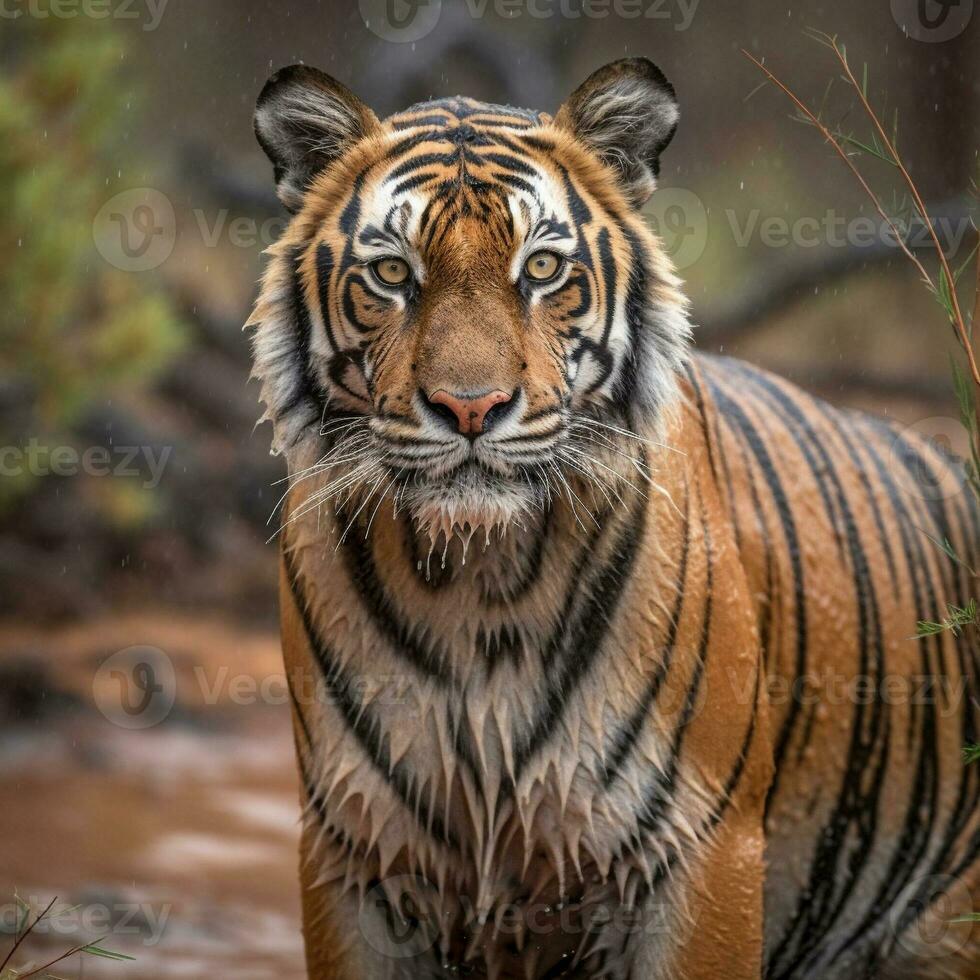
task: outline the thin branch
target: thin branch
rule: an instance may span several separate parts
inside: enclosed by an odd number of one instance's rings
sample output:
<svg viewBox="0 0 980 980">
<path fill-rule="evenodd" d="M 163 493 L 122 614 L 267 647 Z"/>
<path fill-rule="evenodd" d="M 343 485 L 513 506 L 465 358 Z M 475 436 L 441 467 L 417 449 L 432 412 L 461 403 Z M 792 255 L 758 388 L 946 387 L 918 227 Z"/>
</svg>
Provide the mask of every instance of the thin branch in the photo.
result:
<svg viewBox="0 0 980 980">
<path fill-rule="evenodd" d="M 760 61 L 743 48 L 742 53 L 760 69 L 774 85 L 788 97 L 803 115 L 821 134 L 840 157 L 858 181 L 880 215 L 892 231 L 898 245 L 918 270 L 924 281 L 932 290 L 936 288 L 923 265 L 909 248 L 903 236 L 844 148 L 818 116 Z"/>
<path fill-rule="evenodd" d="M 57 900 L 56 895 L 42 911 L 38 913 L 34 920 L 17 938 L 9 952 L 0 964 L 0 974 L 5 969 L 16 951 L 21 944 L 30 934 L 38 924 L 41 921 L 47 916 Z"/>
<path fill-rule="evenodd" d="M 89 948 L 95 946 L 107 938 L 109 934 L 106 935 L 95 941 L 81 944 L 72 948 L 55 958 L 27 973 L 21 975 L 17 980 L 27 980 L 27 978 L 36 976 L 47 970 L 51 967 L 75 955 L 80 952 L 84 952 Z"/>
<path fill-rule="evenodd" d="M 976 260 L 976 290 L 974 307 L 971 315 L 970 328 L 970 334 L 971 338 L 977 322 L 980 317 L 980 241 L 978 241 Z"/>
<path fill-rule="evenodd" d="M 846 54 L 833 38 L 831 47 L 843 68 L 849 82 L 856 92 L 866 113 L 878 132 L 885 147 L 894 160 L 913 198 L 916 208 L 926 224 L 949 287 L 949 291 L 953 314 L 951 319 L 967 357 L 974 384 L 980 389 L 980 374 L 956 291 L 956 280 L 916 185 L 903 163 L 898 153 L 868 100 L 865 87 L 859 85 L 849 65 Z"/>
</svg>

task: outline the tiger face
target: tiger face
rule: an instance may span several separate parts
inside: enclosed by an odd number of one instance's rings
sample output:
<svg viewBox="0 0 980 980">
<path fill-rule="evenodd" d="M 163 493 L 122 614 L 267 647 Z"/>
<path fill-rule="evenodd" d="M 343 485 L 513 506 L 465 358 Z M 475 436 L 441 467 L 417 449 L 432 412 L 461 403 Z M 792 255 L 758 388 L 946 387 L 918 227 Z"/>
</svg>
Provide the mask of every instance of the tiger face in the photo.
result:
<svg viewBox="0 0 980 980">
<path fill-rule="evenodd" d="M 388 479 L 421 526 L 445 530 L 503 525 L 544 504 L 556 482 L 581 471 L 609 430 L 655 423 L 670 403 L 689 337 L 683 301 L 661 245 L 644 224 L 638 210 L 654 188 L 660 154 L 673 135 L 679 112 L 672 87 L 651 62 L 632 58 L 600 69 L 573 94 L 555 116 L 457 98 L 419 104 L 382 122 L 343 85 L 302 65 L 278 72 L 265 87 L 256 110 L 256 136 L 274 164 L 279 197 L 295 217 L 274 249 L 256 312 L 255 362 L 277 449 L 287 452 L 309 444 L 362 466 L 365 486 Z"/>
</svg>

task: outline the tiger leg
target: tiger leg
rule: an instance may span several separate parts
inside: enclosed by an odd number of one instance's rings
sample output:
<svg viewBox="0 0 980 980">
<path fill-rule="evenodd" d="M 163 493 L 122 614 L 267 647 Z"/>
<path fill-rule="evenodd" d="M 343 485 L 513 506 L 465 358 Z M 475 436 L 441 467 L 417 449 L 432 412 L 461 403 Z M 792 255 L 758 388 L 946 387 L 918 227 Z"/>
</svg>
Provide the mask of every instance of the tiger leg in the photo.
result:
<svg viewBox="0 0 980 980">
<path fill-rule="evenodd" d="M 423 880 L 414 875 L 392 875 L 383 881 L 371 880 L 361 886 L 349 880 L 345 874 L 332 874 L 325 882 L 322 869 L 331 863 L 331 855 L 325 852 L 319 829 L 312 823 L 301 837 L 301 854 L 315 854 L 314 860 L 304 860 L 301 869 L 304 939 L 309 980 L 435 980 L 447 976 L 438 948 L 438 915 L 432 908 L 421 903 L 418 883 Z"/>
<path fill-rule="evenodd" d="M 683 939 L 670 957 L 671 965 L 668 974 L 674 980 L 759 980 L 762 975 L 763 929 L 764 838 L 761 820 L 731 814 L 732 819 L 723 822 L 696 869 L 692 868 L 677 915 L 685 920 L 675 925 L 674 932 Z M 637 975 L 646 976 L 641 969 Z"/>
<path fill-rule="evenodd" d="M 303 829 L 300 850 L 301 857 L 302 917 L 308 976 L 312 980 L 366 980 L 369 976 L 356 962 L 358 958 L 357 929 L 345 928 L 343 900 L 333 883 L 316 883 L 318 866 L 306 857 L 312 853 L 319 828 L 312 824 Z"/>
</svg>

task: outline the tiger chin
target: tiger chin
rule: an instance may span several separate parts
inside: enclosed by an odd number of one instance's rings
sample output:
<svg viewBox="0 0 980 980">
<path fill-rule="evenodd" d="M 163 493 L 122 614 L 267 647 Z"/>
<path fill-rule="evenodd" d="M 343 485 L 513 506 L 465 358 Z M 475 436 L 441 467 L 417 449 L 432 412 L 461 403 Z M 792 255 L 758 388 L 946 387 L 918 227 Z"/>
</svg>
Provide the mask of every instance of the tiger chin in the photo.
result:
<svg viewBox="0 0 980 980">
<path fill-rule="evenodd" d="M 961 745 L 977 738 L 977 637 L 911 639 L 918 619 L 935 619 L 970 596 L 979 516 L 960 467 L 930 444 L 884 422 L 836 409 L 743 362 L 694 354 L 680 281 L 641 214 L 680 116 L 673 87 L 649 60 L 628 58 L 599 69 L 553 115 L 459 97 L 417 104 L 382 121 L 341 83 L 305 65 L 275 73 L 259 97 L 254 124 L 291 222 L 270 257 L 252 320 L 254 366 L 274 444 L 290 467 L 281 528 L 281 617 L 303 807 L 300 872 L 308 975 L 321 980 L 463 977 L 663 980 L 977 977 L 977 926 L 950 921 L 977 908 L 980 769 L 961 766 Z M 950 542 L 965 564 L 949 563 L 928 537 Z M 942 698 L 915 697 L 925 675 Z"/>
</svg>

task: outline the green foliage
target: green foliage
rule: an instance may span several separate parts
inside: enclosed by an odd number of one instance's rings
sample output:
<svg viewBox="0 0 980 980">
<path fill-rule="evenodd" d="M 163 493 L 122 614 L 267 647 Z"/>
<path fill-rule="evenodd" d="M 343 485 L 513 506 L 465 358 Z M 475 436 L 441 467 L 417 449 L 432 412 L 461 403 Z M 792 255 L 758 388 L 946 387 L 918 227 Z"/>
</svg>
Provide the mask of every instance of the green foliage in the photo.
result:
<svg viewBox="0 0 980 980">
<path fill-rule="evenodd" d="M 74 423 L 95 400 L 146 382 L 168 363 L 183 343 L 184 327 L 153 274 L 124 272 L 111 266 L 95 249 L 92 220 L 109 197 L 128 186 L 124 181 L 147 182 L 125 140 L 137 121 L 136 104 L 124 69 L 125 51 L 117 31 L 108 20 L 24 18 L 9 30 L 0 76 L 0 233 L 0 292 L 4 299 L 0 319 L 0 370 L 29 404 L 30 435 L 63 441 Z"/>
<path fill-rule="evenodd" d="M 951 357 L 951 369 L 955 394 L 961 423 L 969 435 L 970 459 L 964 461 L 965 472 L 973 492 L 980 500 L 980 435 L 977 428 L 977 413 L 974 386 L 967 377 L 958 361 Z M 971 569 L 975 577 L 976 572 Z"/>
<path fill-rule="evenodd" d="M 961 607 L 951 604 L 947 604 L 947 617 L 939 622 L 927 621 L 923 620 L 917 623 L 917 637 L 922 638 L 949 631 L 958 637 L 966 626 L 977 624 L 977 603 L 975 599 L 970 599 L 965 606 Z"/>
<path fill-rule="evenodd" d="M 0 962 L 0 980 L 26 980 L 31 976 L 43 980 L 63 980 L 49 972 L 49 968 L 80 955 L 86 955 L 117 961 L 133 961 L 134 957 L 108 949 L 101 945 L 104 938 L 88 943 L 83 943 L 72 947 L 39 966 L 32 964 L 19 969 L 12 961 L 24 943 L 42 922 L 52 923 L 64 918 L 78 910 L 79 906 L 56 906 L 57 898 L 53 899 L 45 908 L 37 910 L 15 893 L 14 897 L 18 913 L 12 946 Z"/>
</svg>

